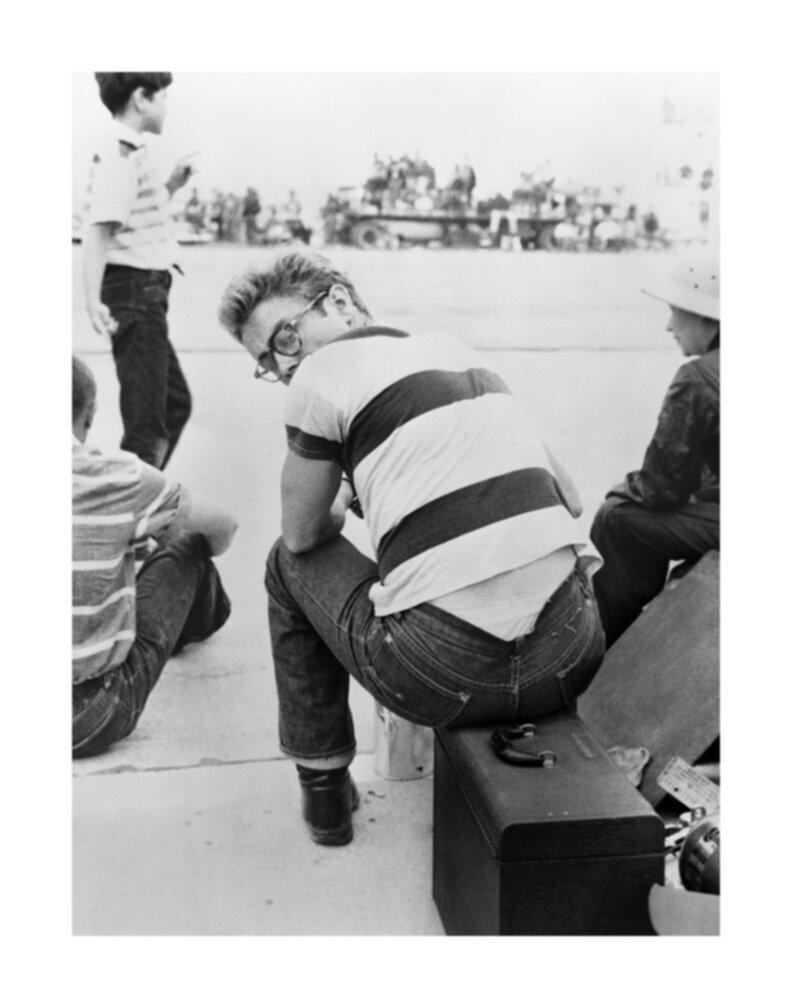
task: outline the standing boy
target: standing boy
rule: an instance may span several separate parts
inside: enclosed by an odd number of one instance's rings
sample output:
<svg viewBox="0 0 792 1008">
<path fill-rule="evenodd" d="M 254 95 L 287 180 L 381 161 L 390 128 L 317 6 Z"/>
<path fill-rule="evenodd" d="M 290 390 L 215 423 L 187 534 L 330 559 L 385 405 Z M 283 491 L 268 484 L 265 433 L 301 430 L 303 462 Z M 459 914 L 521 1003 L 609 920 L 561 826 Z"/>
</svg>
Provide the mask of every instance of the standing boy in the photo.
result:
<svg viewBox="0 0 792 1008">
<path fill-rule="evenodd" d="M 88 187 L 85 238 L 84 278 L 87 308 L 94 330 L 110 339 L 120 386 L 120 406 L 124 429 L 121 447 L 161 470 L 169 460 L 191 411 L 191 395 L 168 334 L 167 311 L 172 268 L 176 265 L 178 249 L 171 237 L 167 201 L 189 178 L 193 170 L 186 160 L 179 161 L 164 185 L 157 177 L 146 144 L 146 133 L 161 134 L 165 115 L 167 89 L 173 79 L 171 73 L 101 73 L 95 73 L 101 99 L 113 116 L 107 135 L 94 148 Z"/>
</svg>

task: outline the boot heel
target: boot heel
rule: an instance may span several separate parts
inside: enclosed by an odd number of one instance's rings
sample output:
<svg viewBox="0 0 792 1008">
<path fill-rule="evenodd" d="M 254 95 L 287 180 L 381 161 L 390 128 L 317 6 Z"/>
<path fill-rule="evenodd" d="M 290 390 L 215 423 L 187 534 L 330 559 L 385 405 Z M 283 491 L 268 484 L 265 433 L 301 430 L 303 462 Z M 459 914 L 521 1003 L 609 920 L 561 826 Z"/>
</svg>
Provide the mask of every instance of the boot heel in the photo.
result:
<svg viewBox="0 0 792 1008">
<path fill-rule="evenodd" d="M 352 813 L 359 805 L 359 795 L 346 767 L 328 771 L 317 771 L 297 765 L 302 793 L 302 813 L 313 842 L 321 845 L 336 846 L 347 845 L 353 838 Z"/>
</svg>

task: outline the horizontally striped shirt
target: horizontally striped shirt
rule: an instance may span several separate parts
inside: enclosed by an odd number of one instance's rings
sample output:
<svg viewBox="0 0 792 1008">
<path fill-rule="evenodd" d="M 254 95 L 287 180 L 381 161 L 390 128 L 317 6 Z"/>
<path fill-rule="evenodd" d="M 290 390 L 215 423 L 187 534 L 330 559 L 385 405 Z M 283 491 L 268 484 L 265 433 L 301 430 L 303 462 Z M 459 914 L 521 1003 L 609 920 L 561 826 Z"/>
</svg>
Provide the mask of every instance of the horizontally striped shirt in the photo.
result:
<svg viewBox="0 0 792 1008">
<path fill-rule="evenodd" d="M 370 592 L 377 616 L 395 613 L 544 558 L 566 546 L 585 547 L 586 539 L 563 503 L 546 451 L 528 415 L 503 381 L 473 349 L 446 336 L 418 337 L 385 327 L 371 326 L 353 331 L 303 359 L 287 390 L 286 423 L 289 448 L 302 457 L 338 461 L 354 484 L 375 549 L 380 578 Z"/>
<path fill-rule="evenodd" d="M 136 619 L 135 547 L 164 534 L 171 524 L 178 506 L 179 489 L 160 472 L 131 453 L 120 451 L 108 454 L 86 446 L 74 438 L 72 461 L 73 562 L 72 569 L 72 679 L 75 684 L 98 676 L 124 662 L 134 640 Z"/>
<path fill-rule="evenodd" d="M 108 222 L 117 225 L 109 242 L 107 263 L 142 269 L 169 270 L 178 260 L 178 247 L 172 237 L 168 206 L 169 194 L 152 164 L 144 136 L 114 118 L 108 133 L 95 148 L 89 172 L 84 211 L 85 226 Z"/>
</svg>

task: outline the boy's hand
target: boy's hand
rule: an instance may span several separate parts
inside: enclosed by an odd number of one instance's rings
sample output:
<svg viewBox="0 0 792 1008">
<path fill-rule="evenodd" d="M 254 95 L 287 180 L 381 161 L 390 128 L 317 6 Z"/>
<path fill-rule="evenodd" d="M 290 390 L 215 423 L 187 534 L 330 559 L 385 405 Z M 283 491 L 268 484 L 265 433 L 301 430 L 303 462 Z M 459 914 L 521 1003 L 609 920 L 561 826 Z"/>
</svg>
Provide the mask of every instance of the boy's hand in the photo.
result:
<svg viewBox="0 0 792 1008">
<path fill-rule="evenodd" d="M 116 331 L 118 327 L 118 322 L 112 316 L 108 307 L 104 304 L 98 301 L 89 301 L 87 307 L 88 313 L 94 330 L 99 334 L 109 339 Z"/>
<path fill-rule="evenodd" d="M 186 184 L 195 171 L 195 169 L 189 158 L 181 158 L 176 164 L 166 184 L 166 187 L 171 195 Z"/>
</svg>

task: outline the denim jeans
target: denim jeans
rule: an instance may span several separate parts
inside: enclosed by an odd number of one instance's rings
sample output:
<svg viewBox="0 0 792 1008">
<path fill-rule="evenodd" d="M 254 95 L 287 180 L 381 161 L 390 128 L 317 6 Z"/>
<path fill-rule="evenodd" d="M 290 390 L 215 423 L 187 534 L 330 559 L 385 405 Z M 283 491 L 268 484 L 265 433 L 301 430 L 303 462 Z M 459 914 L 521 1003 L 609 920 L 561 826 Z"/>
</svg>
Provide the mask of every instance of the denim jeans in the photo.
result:
<svg viewBox="0 0 792 1008">
<path fill-rule="evenodd" d="M 640 614 L 644 606 L 662 590 L 668 574 L 669 563 L 673 560 L 695 561 L 708 551 L 719 548 L 719 505 L 710 503 L 690 503 L 670 511 L 653 511 L 616 497 L 606 499 L 597 512 L 591 530 L 591 539 L 603 557 L 604 565 L 594 576 L 593 582 L 608 646 L 614 642 Z"/>
<path fill-rule="evenodd" d="M 428 603 L 395 614 L 377 618 L 367 593 L 378 577 L 377 566 L 341 536 L 305 554 L 294 554 L 278 539 L 269 556 L 265 581 L 269 597 L 269 620 L 279 704 L 280 749 L 300 764 L 322 770 L 347 765 L 355 754 L 355 735 L 348 700 L 350 674 L 385 707 L 415 723 L 433 727 L 522 721 L 571 705 L 589 684 L 603 658 L 604 640 L 594 597 L 585 577 L 576 569 L 547 602 L 531 634 L 507 643 Z"/>
<path fill-rule="evenodd" d="M 132 732 L 165 664 L 172 654 L 188 644 L 208 637 L 225 623 L 230 613 L 230 604 L 210 555 L 208 545 L 202 535 L 183 533 L 172 542 L 149 555 L 138 574 L 136 584 L 136 637 L 124 663 L 100 676 L 77 685 L 72 688 L 72 753 L 74 757 L 94 756 Z"/>
<path fill-rule="evenodd" d="M 121 448 L 135 453 L 144 461 L 160 469 L 164 468 L 172 454 L 191 412 L 191 395 L 174 349 L 168 337 L 167 312 L 171 272 L 107 265 L 103 279 L 101 298 L 119 325 L 112 337 L 112 350 L 120 387 L 120 409 L 124 427 Z"/>
</svg>

